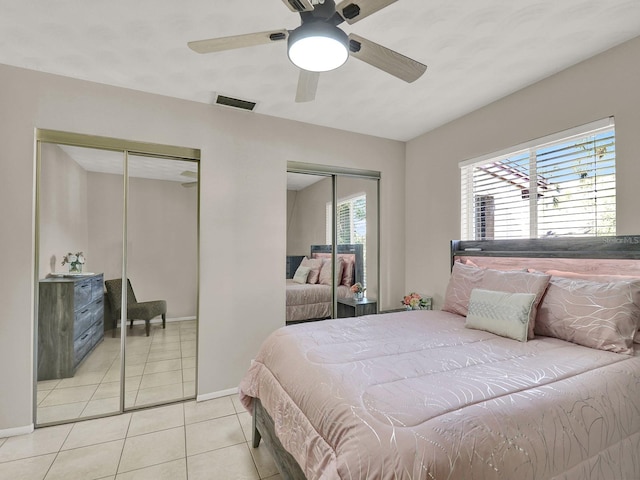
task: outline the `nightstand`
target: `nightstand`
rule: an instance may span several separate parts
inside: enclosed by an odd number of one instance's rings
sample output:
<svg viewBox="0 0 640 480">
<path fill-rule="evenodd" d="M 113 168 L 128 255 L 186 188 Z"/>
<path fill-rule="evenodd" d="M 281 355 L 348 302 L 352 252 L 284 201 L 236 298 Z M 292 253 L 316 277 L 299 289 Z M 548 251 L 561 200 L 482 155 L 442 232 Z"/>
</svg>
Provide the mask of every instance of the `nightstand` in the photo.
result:
<svg viewBox="0 0 640 480">
<path fill-rule="evenodd" d="M 372 299 L 365 298 L 358 300 L 351 298 L 338 298 L 338 307 L 337 318 L 354 317 L 365 315 L 376 314 L 377 312 L 377 301 Z"/>
</svg>

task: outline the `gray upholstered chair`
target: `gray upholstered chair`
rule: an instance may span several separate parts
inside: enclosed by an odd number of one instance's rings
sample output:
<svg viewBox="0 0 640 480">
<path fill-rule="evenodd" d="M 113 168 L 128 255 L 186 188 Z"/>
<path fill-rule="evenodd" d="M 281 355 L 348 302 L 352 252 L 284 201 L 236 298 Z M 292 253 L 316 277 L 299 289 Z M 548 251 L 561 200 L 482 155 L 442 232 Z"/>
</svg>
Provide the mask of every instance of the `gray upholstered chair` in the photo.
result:
<svg viewBox="0 0 640 480">
<path fill-rule="evenodd" d="M 166 316 L 167 306 L 165 300 L 158 300 L 142 302 L 138 302 L 135 295 L 130 281 L 127 278 L 127 314 L 126 318 L 130 321 L 130 328 L 132 328 L 134 320 L 145 320 L 146 334 L 148 337 L 150 333 L 150 320 L 160 315 L 162 316 L 162 326 L 166 329 Z M 115 336 L 118 320 L 121 316 L 122 286 L 122 279 L 105 280 L 106 289 L 109 300 L 112 314 L 113 326 L 113 336 Z"/>
</svg>

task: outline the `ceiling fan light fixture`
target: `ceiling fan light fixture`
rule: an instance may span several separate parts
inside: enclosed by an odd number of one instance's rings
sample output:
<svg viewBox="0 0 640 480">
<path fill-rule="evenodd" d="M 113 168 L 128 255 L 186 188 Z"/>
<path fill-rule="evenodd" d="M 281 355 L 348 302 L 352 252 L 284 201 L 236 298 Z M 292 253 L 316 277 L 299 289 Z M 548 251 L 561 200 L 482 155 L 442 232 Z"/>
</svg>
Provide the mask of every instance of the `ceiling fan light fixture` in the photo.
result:
<svg viewBox="0 0 640 480">
<path fill-rule="evenodd" d="M 320 21 L 306 23 L 291 32 L 288 38 L 288 55 L 292 63 L 302 69 L 314 72 L 326 72 L 337 68 L 345 63 L 349 55 L 349 41 L 347 35 L 336 26 Z"/>
</svg>

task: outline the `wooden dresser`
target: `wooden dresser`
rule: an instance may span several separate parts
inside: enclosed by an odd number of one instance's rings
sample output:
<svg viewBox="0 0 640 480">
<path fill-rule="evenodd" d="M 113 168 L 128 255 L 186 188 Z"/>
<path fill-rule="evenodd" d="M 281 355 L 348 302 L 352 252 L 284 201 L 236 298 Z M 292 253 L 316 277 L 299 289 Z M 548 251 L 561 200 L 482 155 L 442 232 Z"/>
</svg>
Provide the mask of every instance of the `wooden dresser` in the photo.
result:
<svg viewBox="0 0 640 480">
<path fill-rule="evenodd" d="M 76 369 L 82 361 L 104 337 L 104 314 L 103 273 L 87 276 L 59 278 L 55 277 L 43 279 L 39 283 L 38 332 L 38 380 L 46 380 L 72 377 Z"/>
</svg>

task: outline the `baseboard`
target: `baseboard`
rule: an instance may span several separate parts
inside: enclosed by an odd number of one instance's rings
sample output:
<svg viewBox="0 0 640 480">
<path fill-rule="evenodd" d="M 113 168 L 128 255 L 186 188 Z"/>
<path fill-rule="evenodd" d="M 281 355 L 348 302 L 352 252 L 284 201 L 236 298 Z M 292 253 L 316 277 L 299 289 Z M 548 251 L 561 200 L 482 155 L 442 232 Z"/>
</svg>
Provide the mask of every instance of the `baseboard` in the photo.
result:
<svg viewBox="0 0 640 480">
<path fill-rule="evenodd" d="M 227 396 L 233 395 L 238 393 L 238 387 L 226 390 L 199 395 L 198 394 L 196 401 L 200 402 L 210 400 Z"/>
<path fill-rule="evenodd" d="M 167 323 L 171 322 L 188 321 L 192 320 L 196 320 L 196 317 L 194 316 L 190 316 L 188 317 L 183 317 L 167 318 L 166 321 Z M 157 321 L 158 319 L 153 319 Z M 161 319 L 158 320 L 162 321 L 161 320 Z M 151 322 L 154 323 L 154 321 Z"/>
<path fill-rule="evenodd" d="M 29 434 L 34 431 L 34 424 L 31 425 L 0 430 L 0 438 L 4 438 L 22 435 Z"/>
</svg>

